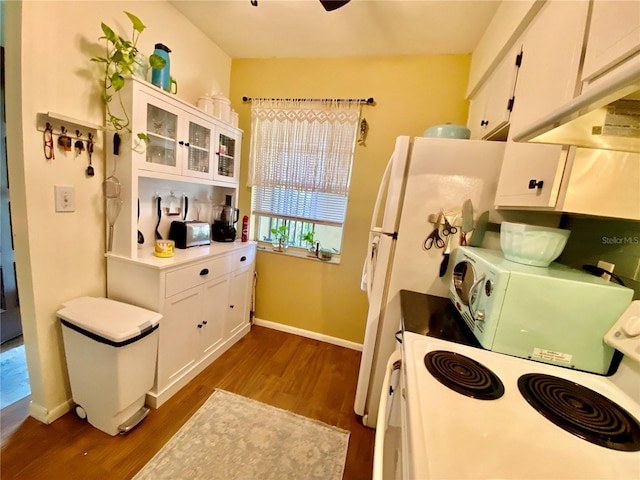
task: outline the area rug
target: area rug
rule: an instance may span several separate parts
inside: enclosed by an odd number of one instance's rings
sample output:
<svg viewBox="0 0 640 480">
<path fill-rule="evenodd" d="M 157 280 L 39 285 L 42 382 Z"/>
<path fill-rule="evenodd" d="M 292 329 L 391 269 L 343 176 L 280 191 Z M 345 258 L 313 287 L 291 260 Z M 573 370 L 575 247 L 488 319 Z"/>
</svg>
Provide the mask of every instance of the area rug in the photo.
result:
<svg viewBox="0 0 640 480">
<path fill-rule="evenodd" d="M 221 390 L 216 390 L 206 402 L 144 467 L 135 475 L 134 480 L 151 479 L 184 479 L 265 480 L 302 479 L 341 480 L 344 469 L 349 436 L 349 432 L 254 400 Z"/>
</svg>

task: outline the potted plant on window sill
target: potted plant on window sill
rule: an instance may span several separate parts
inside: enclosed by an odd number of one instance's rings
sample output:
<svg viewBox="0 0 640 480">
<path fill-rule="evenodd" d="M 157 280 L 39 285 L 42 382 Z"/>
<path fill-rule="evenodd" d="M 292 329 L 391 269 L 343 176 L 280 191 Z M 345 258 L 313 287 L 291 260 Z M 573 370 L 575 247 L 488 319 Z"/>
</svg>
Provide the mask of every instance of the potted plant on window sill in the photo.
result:
<svg viewBox="0 0 640 480">
<path fill-rule="evenodd" d="M 287 242 L 288 240 L 288 229 L 286 225 L 282 225 L 277 228 L 272 228 L 271 232 L 273 236 L 273 251 L 284 252 L 288 246 Z"/>
<path fill-rule="evenodd" d="M 308 255 L 315 257 L 317 256 L 317 252 L 316 243 L 314 239 L 315 232 L 312 229 L 303 234 L 301 238 L 303 242 L 307 245 Z"/>
</svg>

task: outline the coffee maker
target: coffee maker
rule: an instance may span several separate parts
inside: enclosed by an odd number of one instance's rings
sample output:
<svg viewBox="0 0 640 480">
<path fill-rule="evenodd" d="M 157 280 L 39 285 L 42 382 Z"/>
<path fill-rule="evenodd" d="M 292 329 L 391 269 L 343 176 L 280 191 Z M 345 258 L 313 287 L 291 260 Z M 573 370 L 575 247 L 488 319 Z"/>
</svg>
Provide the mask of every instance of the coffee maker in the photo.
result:
<svg viewBox="0 0 640 480">
<path fill-rule="evenodd" d="M 235 225 L 238 221 L 239 217 L 239 210 L 231 206 L 232 199 L 232 195 L 226 195 L 225 200 L 225 205 L 214 205 L 212 215 L 212 240 L 219 242 L 231 242 L 235 241 L 236 235 L 236 230 Z"/>
</svg>

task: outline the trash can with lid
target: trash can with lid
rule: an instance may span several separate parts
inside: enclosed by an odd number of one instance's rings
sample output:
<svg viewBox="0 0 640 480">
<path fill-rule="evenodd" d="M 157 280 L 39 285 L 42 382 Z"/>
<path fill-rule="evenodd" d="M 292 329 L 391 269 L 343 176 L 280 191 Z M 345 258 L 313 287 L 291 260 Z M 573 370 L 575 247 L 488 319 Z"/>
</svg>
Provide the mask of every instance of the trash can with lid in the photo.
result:
<svg viewBox="0 0 640 480">
<path fill-rule="evenodd" d="M 146 392 L 151 389 L 154 383 L 158 341 L 158 330 L 161 314 L 135 306 L 105 298 L 82 297 L 64 303 L 56 314 L 61 320 L 64 346 L 73 400 L 76 404 L 76 414 L 97 428 L 111 435 L 128 432 L 148 415 L 149 410 L 145 405 Z"/>
</svg>

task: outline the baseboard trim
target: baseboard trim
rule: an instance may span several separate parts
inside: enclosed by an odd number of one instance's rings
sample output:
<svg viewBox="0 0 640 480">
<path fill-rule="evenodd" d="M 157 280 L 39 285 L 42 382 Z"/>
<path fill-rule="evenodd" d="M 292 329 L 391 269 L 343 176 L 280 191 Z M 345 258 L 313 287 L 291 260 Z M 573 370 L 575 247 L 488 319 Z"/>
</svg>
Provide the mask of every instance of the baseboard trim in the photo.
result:
<svg viewBox="0 0 640 480">
<path fill-rule="evenodd" d="M 50 424 L 68 412 L 73 408 L 74 404 L 73 399 L 69 399 L 51 410 L 49 410 L 41 405 L 35 404 L 32 400 L 29 404 L 29 415 L 39 421 L 46 424 Z"/>
<path fill-rule="evenodd" d="M 343 347 L 362 352 L 363 346 L 364 345 L 353 342 L 319 333 L 283 324 L 257 318 L 254 318 L 254 324 L 260 326 L 277 330 L 317 340 Z"/>
</svg>

